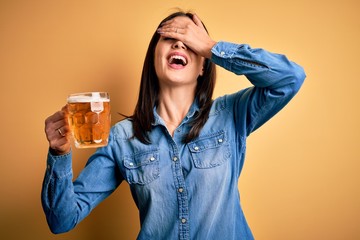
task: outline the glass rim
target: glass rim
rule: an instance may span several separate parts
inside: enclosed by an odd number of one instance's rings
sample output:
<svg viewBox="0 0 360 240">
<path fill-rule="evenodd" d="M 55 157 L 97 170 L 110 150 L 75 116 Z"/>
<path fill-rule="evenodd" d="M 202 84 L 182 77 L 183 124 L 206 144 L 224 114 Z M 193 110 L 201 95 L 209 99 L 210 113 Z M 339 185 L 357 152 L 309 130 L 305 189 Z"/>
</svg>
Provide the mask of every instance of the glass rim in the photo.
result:
<svg viewBox="0 0 360 240">
<path fill-rule="evenodd" d="M 85 92 L 73 93 L 68 95 L 67 100 L 68 103 L 87 102 L 97 101 L 100 102 L 108 102 L 110 101 L 110 97 L 108 92 L 102 91 L 97 91 L 92 92 Z"/>
</svg>

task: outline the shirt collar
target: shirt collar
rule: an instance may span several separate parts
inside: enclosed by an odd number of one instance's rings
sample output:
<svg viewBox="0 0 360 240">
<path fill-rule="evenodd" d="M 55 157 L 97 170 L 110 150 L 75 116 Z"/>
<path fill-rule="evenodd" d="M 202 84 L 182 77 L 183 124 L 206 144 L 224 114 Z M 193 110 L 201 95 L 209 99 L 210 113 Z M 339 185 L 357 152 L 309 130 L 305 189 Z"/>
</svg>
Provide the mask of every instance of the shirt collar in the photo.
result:
<svg viewBox="0 0 360 240">
<path fill-rule="evenodd" d="M 200 109 L 199 106 L 198 101 L 199 100 L 195 99 L 190 108 L 187 114 L 183 120 L 181 124 L 184 123 L 185 123 L 192 119 L 199 110 Z M 153 110 L 154 118 L 154 123 L 151 124 L 154 126 L 161 125 L 165 126 L 165 122 L 164 121 L 157 112 L 157 106 L 154 106 Z"/>
</svg>

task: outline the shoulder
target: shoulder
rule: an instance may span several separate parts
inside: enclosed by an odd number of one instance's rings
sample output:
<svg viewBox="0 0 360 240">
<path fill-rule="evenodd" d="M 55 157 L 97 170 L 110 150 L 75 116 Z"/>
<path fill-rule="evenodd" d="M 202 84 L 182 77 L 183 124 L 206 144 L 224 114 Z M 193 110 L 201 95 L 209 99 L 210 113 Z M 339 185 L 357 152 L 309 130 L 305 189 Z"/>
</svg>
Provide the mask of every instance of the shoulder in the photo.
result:
<svg viewBox="0 0 360 240">
<path fill-rule="evenodd" d="M 127 118 L 118 122 L 112 127 L 111 132 L 114 138 L 121 139 L 128 139 L 133 137 L 133 123 L 131 119 L 129 118 Z"/>
<path fill-rule="evenodd" d="M 226 108 L 226 95 L 218 97 L 213 101 L 213 102 L 210 112 L 209 116 L 210 115 L 216 115 L 218 114 Z"/>
<path fill-rule="evenodd" d="M 238 103 L 242 98 L 247 89 L 243 89 L 239 91 L 231 94 L 227 94 L 216 98 L 213 102 L 213 104 L 211 110 L 210 115 L 214 115 L 218 114 L 223 111 L 232 111 L 234 104 Z"/>
</svg>

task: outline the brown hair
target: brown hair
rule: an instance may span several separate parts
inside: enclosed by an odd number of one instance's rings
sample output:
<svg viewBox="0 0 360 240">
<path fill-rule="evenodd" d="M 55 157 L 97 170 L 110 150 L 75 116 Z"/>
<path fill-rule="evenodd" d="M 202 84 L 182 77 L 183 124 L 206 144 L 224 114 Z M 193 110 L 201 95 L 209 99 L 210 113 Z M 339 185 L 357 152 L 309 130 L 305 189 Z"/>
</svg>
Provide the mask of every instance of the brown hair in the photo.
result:
<svg viewBox="0 0 360 240">
<path fill-rule="evenodd" d="M 144 60 L 139 93 L 137 104 L 135 108 L 134 113 L 131 117 L 133 123 L 134 137 L 146 144 L 150 144 L 151 142 L 148 134 L 151 130 L 154 119 L 153 108 L 158 105 L 159 84 L 154 65 L 154 53 L 158 40 L 159 42 L 160 35 L 155 31 L 152 37 Z M 205 59 L 203 75 L 198 77 L 197 81 L 198 81 L 195 93 L 200 109 L 198 113 L 190 124 L 191 128 L 189 132 L 185 137 L 184 142 L 189 142 L 197 137 L 208 118 L 208 117 L 212 103 L 212 97 L 216 79 L 216 71 L 215 64 L 208 59 Z M 193 20 L 193 13 L 179 11 L 170 15 L 161 22 L 159 26 L 164 22 L 179 16 L 186 16 Z"/>
</svg>

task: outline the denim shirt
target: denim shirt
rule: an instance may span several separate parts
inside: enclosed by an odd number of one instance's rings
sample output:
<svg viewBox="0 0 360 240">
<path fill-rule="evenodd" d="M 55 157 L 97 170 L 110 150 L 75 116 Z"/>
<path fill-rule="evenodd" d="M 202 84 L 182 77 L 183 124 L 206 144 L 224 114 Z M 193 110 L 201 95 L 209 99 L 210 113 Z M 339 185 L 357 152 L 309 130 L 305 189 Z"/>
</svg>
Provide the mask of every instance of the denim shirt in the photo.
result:
<svg viewBox="0 0 360 240">
<path fill-rule="evenodd" d="M 213 47 L 211 60 L 216 64 L 238 75 L 245 75 L 254 86 L 242 90 L 238 92 L 220 97 L 214 100 L 208 119 L 198 138 L 186 144 L 182 140 L 190 128 L 189 123 L 200 108 L 195 100 L 188 113 L 171 137 L 164 122 L 154 108 L 155 120 L 150 136 L 151 144 L 143 144 L 133 136 L 132 122 L 128 119 L 123 120 L 112 127 L 108 146 L 98 149 L 89 159 L 85 167 L 73 183 L 71 152 L 65 155 L 55 156 L 49 152 L 42 192 L 42 203 L 51 232 L 58 233 L 69 231 L 90 213 L 92 209 L 107 197 L 124 181 L 128 182 L 133 197 L 140 214 L 141 229 L 137 239 L 143 240 L 148 239 L 254 239 L 241 208 L 238 180 L 244 164 L 247 137 L 286 105 L 297 92 L 305 79 L 305 74 L 302 68 L 282 55 L 270 53 L 262 49 L 252 49 L 249 45 L 220 42 Z"/>
</svg>

